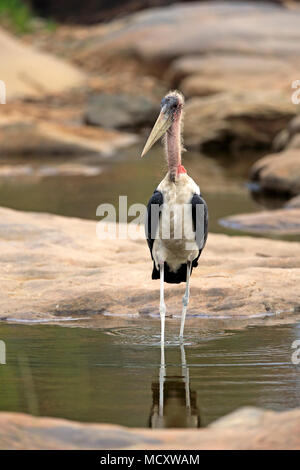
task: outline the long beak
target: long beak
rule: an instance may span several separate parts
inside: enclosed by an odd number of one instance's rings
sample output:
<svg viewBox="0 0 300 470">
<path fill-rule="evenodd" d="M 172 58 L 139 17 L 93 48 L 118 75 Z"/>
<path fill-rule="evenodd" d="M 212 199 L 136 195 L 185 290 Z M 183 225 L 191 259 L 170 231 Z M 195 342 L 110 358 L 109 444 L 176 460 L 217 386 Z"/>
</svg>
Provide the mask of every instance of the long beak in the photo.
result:
<svg viewBox="0 0 300 470">
<path fill-rule="evenodd" d="M 162 137 L 167 130 L 168 130 L 172 123 L 172 118 L 170 114 L 164 112 L 164 109 L 162 109 L 149 136 L 147 141 L 142 152 L 141 157 L 143 157 L 151 148 L 158 139 Z"/>
</svg>

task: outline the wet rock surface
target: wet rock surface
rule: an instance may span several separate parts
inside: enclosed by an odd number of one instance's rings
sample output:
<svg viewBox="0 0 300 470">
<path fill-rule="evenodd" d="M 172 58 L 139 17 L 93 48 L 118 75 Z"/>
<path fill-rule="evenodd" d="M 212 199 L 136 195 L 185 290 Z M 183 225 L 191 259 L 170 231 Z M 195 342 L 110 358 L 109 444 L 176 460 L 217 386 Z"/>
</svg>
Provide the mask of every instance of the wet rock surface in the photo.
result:
<svg viewBox="0 0 300 470">
<path fill-rule="evenodd" d="M 0 413 L 0 449 L 144 449 L 233 449 L 237 450 L 248 449 L 266 449 L 270 450 L 285 449 L 300 449 L 300 441 L 299 429 L 300 423 L 300 410 L 296 409 L 279 413 L 250 407 L 240 409 L 214 422 L 207 428 L 197 430 L 183 429 L 162 430 L 132 429 L 119 426 L 103 424 L 83 424 L 76 422 L 52 418 L 39 418 L 28 415 L 15 413 Z"/>
<path fill-rule="evenodd" d="M 262 190 L 267 190 L 285 193 L 291 195 L 296 195 L 300 193 L 300 149 L 288 149 L 288 150 L 275 154 L 268 155 L 257 161 L 252 168 L 251 173 L 251 179 L 257 182 L 260 186 Z"/>
<path fill-rule="evenodd" d="M 254 183 L 256 192 L 258 190 L 261 196 L 274 195 L 281 195 L 290 200 L 279 209 L 273 210 L 267 210 L 254 213 L 242 214 L 224 218 L 220 222 L 222 226 L 233 229 L 251 233 L 269 233 L 287 235 L 298 235 L 300 232 L 300 204 L 299 200 L 300 186 L 300 145 L 299 132 L 300 126 L 298 115 L 275 137 L 272 147 L 280 152 L 267 155 L 258 160 L 252 167 L 250 177 Z"/>
<path fill-rule="evenodd" d="M 275 138 L 273 144 L 273 149 L 278 152 L 284 149 L 289 148 L 300 148 L 300 116 L 295 116 L 288 124 L 285 129 L 282 130 Z"/>
<path fill-rule="evenodd" d="M 288 148 L 280 152 L 268 155 L 258 160 L 253 166 L 251 170 L 250 177 L 261 194 L 282 195 L 291 199 L 279 209 L 271 210 L 266 210 L 258 212 L 234 215 L 220 220 L 220 224 L 225 227 L 250 233 L 264 233 L 282 235 L 298 235 L 300 232 L 300 207 L 299 196 L 297 196 L 300 192 L 300 150 L 296 148 Z M 292 134 L 292 129 L 297 129 L 298 118 L 295 119 L 295 125 L 290 125 L 290 134 Z M 283 141 L 283 137 L 288 142 L 288 134 L 284 135 L 282 133 L 278 136 Z M 275 145 L 279 145 L 278 137 Z"/>
<path fill-rule="evenodd" d="M 88 326 L 108 324 L 109 318 L 132 318 L 159 317 L 158 305 L 159 295 L 159 284 L 151 279 L 152 264 L 142 227 L 136 240 L 118 239 L 99 240 L 96 235 L 96 222 L 37 213 L 20 212 L 1 208 L 0 213 L 1 318 L 10 321 L 38 320 L 43 321 L 61 321 L 65 318 L 80 317 Z M 300 244 L 271 240 L 210 234 L 207 246 L 201 258 L 199 266 L 193 273 L 188 319 L 213 318 L 217 319 L 246 318 L 259 319 L 284 312 L 293 318 L 300 303 L 300 293 L 295 287 L 300 282 Z M 167 315 L 178 317 L 181 312 L 183 286 L 166 285 Z M 99 225 L 97 229 L 103 232 L 103 225 Z M 108 230 L 114 230 L 115 226 L 108 226 Z"/>
</svg>

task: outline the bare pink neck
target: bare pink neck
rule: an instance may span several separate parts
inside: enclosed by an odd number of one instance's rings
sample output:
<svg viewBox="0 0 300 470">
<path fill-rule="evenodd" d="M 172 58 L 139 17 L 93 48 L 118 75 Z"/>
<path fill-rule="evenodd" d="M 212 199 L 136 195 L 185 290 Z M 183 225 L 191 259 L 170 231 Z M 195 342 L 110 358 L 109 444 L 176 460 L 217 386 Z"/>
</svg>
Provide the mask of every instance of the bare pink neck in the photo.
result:
<svg viewBox="0 0 300 470">
<path fill-rule="evenodd" d="M 181 110 L 175 117 L 172 125 L 167 132 L 166 141 L 166 152 L 170 179 L 174 182 L 178 174 L 186 172 L 184 168 L 181 164 Z"/>
</svg>

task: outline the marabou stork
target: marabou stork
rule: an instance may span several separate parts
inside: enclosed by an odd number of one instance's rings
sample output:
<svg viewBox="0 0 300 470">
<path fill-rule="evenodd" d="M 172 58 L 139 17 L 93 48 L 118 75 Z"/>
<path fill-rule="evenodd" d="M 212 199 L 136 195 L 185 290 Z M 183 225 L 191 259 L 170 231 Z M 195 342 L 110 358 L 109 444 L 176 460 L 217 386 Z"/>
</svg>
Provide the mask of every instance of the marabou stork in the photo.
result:
<svg viewBox="0 0 300 470">
<path fill-rule="evenodd" d="M 208 230 L 208 212 L 206 203 L 201 196 L 199 187 L 187 173 L 185 169 L 181 164 L 182 142 L 181 130 L 184 101 L 183 95 L 177 91 L 171 91 L 163 98 L 161 104 L 161 111 L 146 143 L 141 156 L 145 155 L 159 138 L 165 135 L 165 149 L 168 166 L 168 172 L 155 191 L 149 201 L 147 207 L 146 236 L 153 263 L 152 279 L 160 279 L 160 306 L 161 328 L 161 343 L 164 343 L 165 318 L 166 310 L 164 299 L 164 282 L 171 283 L 177 283 L 186 282 L 186 287 L 182 302 L 183 302 L 180 332 L 180 339 L 183 338 L 184 327 L 187 308 L 189 300 L 189 285 L 192 269 L 198 265 L 198 260 L 206 242 Z"/>
</svg>

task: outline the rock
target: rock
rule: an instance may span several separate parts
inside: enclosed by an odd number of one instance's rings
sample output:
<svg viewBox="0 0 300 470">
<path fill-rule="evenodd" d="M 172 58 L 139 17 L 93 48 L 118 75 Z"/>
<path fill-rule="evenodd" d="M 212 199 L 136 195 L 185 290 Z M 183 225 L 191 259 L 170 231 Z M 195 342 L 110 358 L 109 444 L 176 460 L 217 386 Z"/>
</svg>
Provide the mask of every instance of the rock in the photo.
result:
<svg viewBox="0 0 300 470">
<path fill-rule="evenodd" d="M 251 179 L 256 182 L 259 186 L 260 191 L 264 192 L 280 193 L 291 196 L 300 193 L 300 150 L 290 148 L 284 151 L 266 156 L 258 160 L 253 166 L 251 172 Z M 299 195 L 287 203 L 284 208 L 275 210 L 267 210 L 254 213 L 241 214 L 224 218 L 220 220 L 220 224 L 225 227 L 250 233 L 267 233 L 293 235 L 300 234 L 300 204 Z M 291 135 L 296 126 L 296 119 L 293 126 L 290 124 L 289 128 Z"/>
<path fill-rule="evenodd" d="M 85 117 L 86 123 L 107 128 L 133 128 L 135 129 L 147 125 L 153 125 L 158 114 L 159 110 L 159 104 L 154 102 L 143 96 L 130 95 L 125 93 L 111 94 L 101 93 L 90 97 Z"/>
<path fill-rule="evenodd" d="M 288 126 L 288 130 L 291 137 L 293 137 L 295 134 L 300 133 L 300 117 L 299 115 L 290 121 L 290 122 Z"/>
<path fill-rule="evenodd" d="M 223 150 L 238 151 L 243 146 L 247 148 L 257 147 L 270 148 L 274 138 L 298 112 L 298 108 L 291 101 L 293 80 L 297 77 L 300 66 L 298 46 L 300 39 L 299 23 L 300 9 L 293 10 L 264 2 L 203 2 L 177 3 L 163 8 L 154 8 L 102 25 L 95 26 L 73 38 L 72 48 L 68 36 L 60 42 L 65 43 L 59 53 L 67 55 L 76 63 L 100 77 L 99 90 L 111 92 L 125 91 L 133 94 L 155 96 L 164 93 L 166 85 L 179 87 L 192 102 L 186 104 L 195 115 L 187 116 L 185 131 L 187 147 L 197 147 L 205 145 L 205 152 L 217 146 Z M 120 120 L 131 121 L 120 112 L 113 115 L 113 122 Z M 195 96 L 206 97 L 208 101 L 195 101 Z M 101 113 L 97 112 L 97 117 L 91 121 L 97 122 Z M 106 114 L 105 121 L 110 121 Z"/>
<path fill-rule="evenodd" d="M 272 148 L 275 152 L 279 152 L 285 149 L 286 146 L 290 139 L 289 133 L 287 129 L 282 129 L 275 137 L 273 142 L 272 144 Z"/>
<path fill-rule="evenodd" d="M 259 426 L 263 423 L 266 413 L 263 409 L 258 408 L 254 407 L 243 407 L 232 412 L 218 419 L 209 425 L 209 428 L 218 429 L 224 429 L 225 432 L 227 428 L 239 428 L 247 423 L 247 427 L 252 428 Z"/>
<path fill-rule="evenodd" d="M 86 24 L 90 25 L 102 21 L 106 22 L 112 19 L 112 18 L 125 16 L 130 12 L 138 11 L 152 6 L 156 7 L 162 5 L 176 2 L 178 0 L 141 0 L 137 3 L 131 0 L 125 0 L 112 2 L 103 2 L 100 9 L 99 5 L 92 0 L 87 0 L 84 4 L 78 3 L 74 4 L 72 0 L 66 0 L 63 4 L 59 4 L 54 0 L 48 0 L 46 12 L 44 7 L 37 2 L 34 7 L 36 13 L 38 13 L 41 17 L 45 15 L 49 18 L 49 17 L 64 23 L 77 23 L 81 25 Z"/>
<path fill-rule="evenodd" d="M 267 90 L 281 92 L 286 96 L 291 96 L 291 87 L 290 78 L 295 72 L 294 65 L 283 59 L 276 59 L 264 57 L 260 55 L 235 54 L 229 53 L 220 55 L 212 53 L 204 56 L 184 56 L 172 62 L 168 72 L 168 78 L 174 87 L 179 87 L 186 97 L 197 96 L 203 96 L 226 91 L 243 93 Z"/>
<path fill-rule="evenodd" d="M 295 197 L 288 201 L 288 202 L 285 206 L 285 207 L 290 209 L 295 208 L 300 208 L 300 195 L 299 195 Z"/>
<path fill-rule="evenodd" d="M 251 179 L 258 182 L 262 190 L 286 193 L 290 195 L 296 195 L 300 193 L 300 149 L 289 149 L 280 153 L 268 155 L 257 161 L 252 168 L 251 173 Z"/>
<path fill-rule="evenodd" d="M 300 115 L 296 115 L 288 124 L 287 127 L 280 132 L 275 138 L 273 144 L 273 149 L 277 152 L 281 151 L 286 148 L 300 148 Z"/>
<path fill-rule="evenodd" d="M 18 164 L 10 165 L 0 165 L 0 178 L 29 177 L 39 178 L 51 176 L 79 176 L 94 176 L 98 175 L 102 172 L 101 168 L 97 166 L 87 165 L 71 162 L 73 163 L 59 164 L 53 164 L 33 166 L 31 165 L 22 165 Z"/>
<path fill-rule="evenodd" d="M 0 123 L 0 155 L 3 156 L 15 155 L 19 156 L 66 155 L 83 155 L 87 154 L 108 155 L 112 153 L 119 148 L 128 146 L 138 140 L 134 135 L 101 129 L 98 133 L 93 134 L 82 126 L 74 126 L 60 125 L 42 121 L 16 118 L 4 123 Z"/>
<path fill-rule="evenodd" d="M 103 449 L 107 450 L 118 449 L 153 449 L 166 450 L 170 449 L 219 450 L 279 450 L 300 449 L 299 429 L 300 425 L 300 409 L 281 412 L 268 411 L 250 407 L 239 409 L 212 424 L 208 428 L 196 429 L 133 429 L 114 425 L 81 423 L 57 418 L 38 417 L 17 413 L 0 412 L 0 447 L 5 450 L 38 449 Z"/>
<path fill-rule="evenodd" d="M 213 96 L 193 98 L 187 101 L 185 109 L 186 113 L 184 130 L 185 142 L 190 147 L 207 147 L 212 144 L 217 145 L 224 150 L 225 148 L 233 150 L 243 147 L 268 147 L 279 130 L 285 126 L 295 112 L 295 106 L 278 93 L 268 93 L 264 92 L 244 94 L 232 93 L 219 93 Z"/>
<path fill-rule="evenodd" d="M 0 433 L 0 442 L 1 448 L 12 449 L 91 449 L 126 448 L 145 444 L 152 446 L 157 445 L 160 441 L 152 437 L 147 437 L 138 431 L 131 430 L 117 426 L 106 424 L 83 424 L 78 422 L 68 421 L 63 419 L 47 418 L 37 418 L 29 415 L 12 413 L 0 413 L 1 428 Z"/>
<path fill-rule="evenodd" d="M 84 85 L 86 81 L 86 75 L 74 66 L 69 64 L 62 60 L 40 51 L 36 50 L 14 38 L 8 33 L 0 29 L 1 69 L 1 79 L 5 82 L 8 101 L 18 98 L 36 98 L 51 94 L 63 93 L 73 88 L 79 87 Z"/>
<path fill-rule="evenodd" d="M 99 61 L 99 54 L 110 58 L 118 56 L 133 57 L 151 66 L 157 64 L 157 69 L 152 69 L 153 73 L 161 74 L 161 65 L 167 66 L 175 59 L 188 55 L 229 54 L 258 55 L 267 59 L 283 59 L 296 67 L 299 62 L 298 43 L 300 39 L 299 23 L 300 10 L 290 10 L 263 2 L 237 2 L 223 1 L 218 3 L 204 2 L 172 5 L 164 8 L 155 8 L 132 15 L 122 20 L 117 20 L 95 31 L 94 36 L 78 44 L 79 55 L 92 56 Z"/>
<path fill-rule="evenodd" d="M 113 237 L 115 228 L 124 230 L 124 226 L 107 225 L 103 222 L 88 221 L 46 214 L 23 212 L 0 208 L 0 317 L 6 317 L 8 321 L 40 321 L 47 322 L 64 321 L 64 318 L 81 317 L 84 325 L 102 327 L 110 324 L 108 320 L 129 321 L 133 318 L 145 320 L 145 315 L 139 316 L 139 310 L 146 307 L 157 315 L 158 320 L 159 283 L 151 280 L 152 263 L 144 237 L 144 227 L 138 233 L 134 232 L 135 239 L 121 239 Z M 259 238 L 243 237 L 233 237 L 217 234 L 209 234 L 208 242 L 197 269 L 193 271 L 190 306 L 186 322 L 195 322 L 198 326 L 212 317 L 215 322 L 224 318 L 250 322 L 265 322 L 264 315 L 271 316 L 279 311 L 286 313 L 293 322 L 297 316 L 291 313 L 294 307 L 300 304 L 300 291 L 294 287 L 300 283 L 300 244 Z M 167 312 L 169 316 L 180 314 L 182 302 L 182 289 L 175 285 L 167 285 Z M 95 228 L 105 236 L 105 229 L 112 230 L 112 239 L 98 239 Z M 167 319 L 178 323 L 178 319 Z"/>
<path fill-rule="evenodd" d="M 286 235 L 295 235 L 300 234 L 300 204 L 298 200 L 299 207 L 289 209 L 283 209 L 264 211 L 237 215 L 224 218 L 220 220 L 220 224 L 225 227 L 235 230 L 239 230 L 250 233 L 268 233 Z"/>
<path fill-rule="evenodd" d="M 297 134 L 291 138 L 289 143 L 288 144 L 287 148 L 291 149 L 295 148 L 296 149 L 300 149 L 300 134 Z"/>
</svg>

